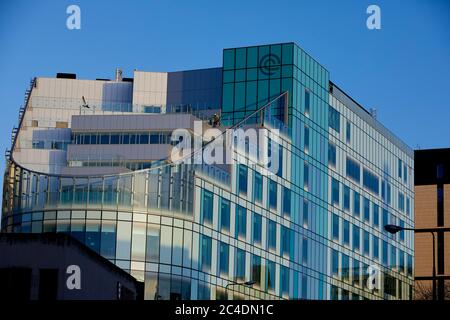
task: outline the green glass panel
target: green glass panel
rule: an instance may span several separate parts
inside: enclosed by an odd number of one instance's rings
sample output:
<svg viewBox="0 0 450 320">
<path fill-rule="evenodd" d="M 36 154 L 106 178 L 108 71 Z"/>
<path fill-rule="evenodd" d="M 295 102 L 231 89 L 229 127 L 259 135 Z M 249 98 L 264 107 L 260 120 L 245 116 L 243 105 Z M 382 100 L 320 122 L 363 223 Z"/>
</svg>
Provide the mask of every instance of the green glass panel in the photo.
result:
<svg viewBox="0 0 450 320">
<path fill-rule="evenodd" d="M 283 44 L 282 49 L 282 63 L 285 64 L 292 64 L 293 62 L 293 44 Z"/>
<path fill-rule="evenodd" d="M 235 94 L 234 107 L 235 111 L 237 110 L 241 110 L 245 108 L 245 82 L 240 82 L 242 83 L 235 83 Z"/>
<path fill-rule="evenodd" d="M 258 105 L 259 107 L 263 105 L 268 102 L 269 86 L 269 81 L 265 80 L 261 80 L 263 81 L 258 81 Z"/>
<path fill-rule="evenodd" d="M 250 81 L 252 82 L 247 82 L 246 95 L 246 109 L 249 110 L 256 110 L 257 96 L 257 82 L 255 81 Z"/>
<path fill-rule="evenodd" d="M 223 85 L 223 93 L 222 110 L 225 112 L 234 110 L 233 109 L 234 87 L 234 83 L 228 83 Z"/>
<path fill-rule="evenodd" d="M 282 69 L 282 77 L 292 77 L 293 75 L 293 66 L 291 65 L 287 65 L 289 66 L 283 66 Z"/>
<path fill-rule="evenodd" d="M 258 47 L 249 47 L 251 48 L 247 48 L 247 68 L 253 68 L 257 67 L 258 63 Z"/>
<path fill-rule="evenodd" d="M 273 79 L 275 80 L 270 80 L 270 98 L 272 99 L 279 95 L 281 93 L 280 90 L 280 79 Z"/>
<path fill-rule="evenodd" d="M 234 69 L 234 58 L 235 52 L 234 54 L 234 49 L 225 49 L 223 53 L 223 69 L 225 70 Z"/>
<path fill-rule="evenodd" d="M 246 70 L 244 69 L 239 69 L 241 70 L 236 70 L 236 74 L 235 72 L 236 77 L 235 81 L 237 82 L 241 81 L 245 81 L 246 74 Z"/>
<path fill-rule="evenodd" d="M 223 82 L 225 83 L 234 82 L 234 71 L 230 70 L 232 71 L 224 71 L 223 74 Z"/>
<path fill-rule="evenodd" d="M 238 48 L 240 49 L 236 49 L 236 69 L 245 68 L 246 66 L 246 48 Z"/>
<path fill-rule="evenodd" d="M 272 56 L 274 56 L 272 60 L 271 58 L 271 65 L 280 65 L 281 63 L 281 45 L 272 45 L 270 48 L 270 52 Z"/>
<path fill-rule="evenodd" d="M 257 80 L 257 69 L 255 68 L 251 68 L 253 69 L 247 69 L 247 81 Z"/>
</svg>

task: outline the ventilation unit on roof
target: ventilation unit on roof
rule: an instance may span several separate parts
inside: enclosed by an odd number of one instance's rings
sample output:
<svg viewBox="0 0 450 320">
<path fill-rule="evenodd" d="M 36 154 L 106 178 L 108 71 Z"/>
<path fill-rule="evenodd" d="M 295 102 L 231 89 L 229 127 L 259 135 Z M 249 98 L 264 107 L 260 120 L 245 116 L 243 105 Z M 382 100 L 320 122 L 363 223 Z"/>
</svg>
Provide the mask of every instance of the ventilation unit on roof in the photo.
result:
<svg viewBox="0 0 450 320">
<path fill-rule="evenodd" d="M 57 73 L 56 78 L 71 79 L 76 79 L 76 74 L 72 73 Z"/>
</svg>

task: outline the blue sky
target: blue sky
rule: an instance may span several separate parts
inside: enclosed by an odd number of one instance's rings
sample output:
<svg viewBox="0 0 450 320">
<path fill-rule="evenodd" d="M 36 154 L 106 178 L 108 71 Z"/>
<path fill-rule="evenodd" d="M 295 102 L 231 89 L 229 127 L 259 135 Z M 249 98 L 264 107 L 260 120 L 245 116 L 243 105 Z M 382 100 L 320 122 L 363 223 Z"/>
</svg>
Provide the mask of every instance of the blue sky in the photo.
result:
<svg viewBox="0 0 450 320">
<path fill-rule="evenodd" d="M 0 123 L 2 151 L 9 147 L 11 128 L 17 124 L 18 111 L 30 79 L 35 76 L 54 76 L 58 72 L 75 72 L 80 79 L 113 78 L 115 67 L 122 67 L 125 76 L 132 76 L 133 69 L 152 71 L 170 71 L 221 66 L 223 48 L 239 46 L 293 41 L 298 44 L 329 70 L 333 81 L 366 108 L 377 107 L 379 120 L 413 148 L 450 147 L 450 1 L 444 0 L 377 1 L 352 0 L 342 1 L 303 0 L 291 1 L 234 0 L 220 1 L 161 1 L 61 1 L 2 1 L 0 5 L 0 90 L 1 112 Z M 75 3 L 81 7 L 81 30 L 67 30 L 66 25 L 66 7 Z M 381 7 L 381 30 L 367 30 L 366 25 L 366 9 L 372 3 Z"/>
</svg>

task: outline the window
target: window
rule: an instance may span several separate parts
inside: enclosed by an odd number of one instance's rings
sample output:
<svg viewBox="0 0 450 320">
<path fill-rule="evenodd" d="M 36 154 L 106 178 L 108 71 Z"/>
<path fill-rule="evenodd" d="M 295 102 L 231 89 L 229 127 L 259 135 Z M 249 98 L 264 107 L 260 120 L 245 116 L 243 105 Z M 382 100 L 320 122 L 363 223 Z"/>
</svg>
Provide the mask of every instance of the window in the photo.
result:
<svg viewBox="0 0 450 320">
<path fill-rule="evenodd" d="M 103 220 L 101 230 L 101 239 L 100 244 L 101 242 L 100 252 L 102 256 L 108 259 L 115 259 L 116 231 L 116 225 L 115 221 Z M 158 234 L 157 247 L 159 253 L 159 232 Z M 149 248 L 147 242 L 147 250 Z M 159 261 L 159 254 L 157 259 Z"/>
<path fill-rule="evenodd" d="M 223 231 L 229 231 L 230 229 L 230 201 L 229 201 L 225 199 L 221 198 L 220 217 L 220 229 Z"/>
<path fill-rule="evenodd" d="M 247 192 L 247 167 L 243 165 L 239 165 L 238 187 L 238 192 L 241 193 L 246 194 Z"/>
<path fill-rule="evenodd" d="M 276 241 L 277 237 L 276 232 L 277 227 L 276 226 L 276 222 L 272 221 L 273 220 L 268 220 L 268 232 L 267 236 L 268 242 L 268 248 L 271 249 L 275 250 L 276 248 Z"/>
<path fill-rule="evenodd" d="M 370 220 L 370 201 L 366 198 L 364 196 L 363 200 L 364 212 L 364 221 L 368 222 L 369 224 Z"/>
<path fill-rule="evenodd" d="M 291 234 L 290 229 L 286 227 L 282 226 L 281 229 L 281 255 L 284 256 L 288 256 L 288 258 L 290 254 L 290 250 Z"/>
<path fill-rule="evenodd" d="M 344 209 L 346 211 L 350 211 L 350 188 L 348 186 L 344 185 L 343 189 L 343 193 Z"/>
<path fill-rule="evenodd" d="M 348 281 L 350 280 L 350 269 L 349 256 L 345 254 L 342 254 L 342 276 L 343 280 Z"/>
<path fill-rule="evenodd" d="M 365 231 L 363 231 L 363 252 L 365 255 L 369 255 L 370 253 L 370 236 L 369 232 Z"/>
<path fill-rule="evenodd" d="M 245 238 L 246 236 L 246 209 L 240 205 L 236 205 L 236 233 L 235 238 L 241 237 Z"/>
<path fill-rule="evenodd" d="M 378 195 L 379 193 L 379 178 L 374 174 L 365 168 L 363 168 L 363 184 L 365 188 L 374 193 Z"/>
<path fill-rule="evenodd" d="M 382 211 L 382 227 L 384 228 L 385 225 L 389 224 L 389 214 L 387 209 L 383 208 Z"/>
<path fill-rule="evenodd" d="M 346 126 L 346 142 L 349 143 L 350 143 L 351 139 L 351 125 L 349 121 L 347 121 Z"/>
<path fill-rule="evenodd" d="M 406 197 L 406 213 L 409 215 L 411 215 L 411 207 L 410 198 L 408 197 Z"/>
<path fill-rule="evenodd" d="M 240 249 L 236 248 L 236 255 L 235 274 L 235 279 L 237 280 L 241 280 L 241 281 L 245 279 L 245 251 Z"/>
<path fill-rule="evenodd" d="M 382 264 L 386 267 L 388 267 L 388 244 L 387 242 L 383 240 L 382 243 Z"/>
<path fill-rule="evenodd" d="M 148 144 L 149 142 L 149 134 L 147 133 L 143 133 L 139 135 L 139 144 Z M 112 142 L 113 140 L 113 136 L 111 136 L 111 143 L 114 143 Z M 156 135 L 159 137 L 159 134 Z M 159 140 L 158 138 L 158 142 L 159 144 Z"/>
<path fill-rule="evenodd" d="M 253 214 L 253 242 L 257 244 L 261 244 L 262 225 L 262 219 L 261 215 L 254 213 Z"/>
<path fill-rule="evenodd" d="M 359 252 L 360 250 L 360 228 L 355 225 L 353 225 L 353 250 Z"/>
<path fill-rule="evenodd" d="M 360 274 L 361 276 L 360 267 L 360 262 L 356 260 L 353 260 L 353 285 L 360 286 Z"/>
<path fill-rule="evenodd" d="M 335 204 L 339 206 L 339 199 L 340 189 L 339 182 L 337 179 L 333 178 L 332 179 L 332 204 L 335 205 Z"/>
<path fill-rule="evenodd" d="M 348 177 L 359 184 L 360 182 L 360 166 L 356 161 L 352 159 L 347 157 L 346 162 L 346 173 L 347 177 Z"/>
<path fill-rule="evenodd" d="M 333 214 L 332 217 L 332 236 L 334 240 L 339 241 L 339 216 L 335 214 Z"/>
<path fill-rule="evenodd" d="M 344 219 L 343 222 L 343 241 L 344 245 L 349 245 L 350 243 L 350 222 Z"/>
<path fill-rule="evenodd" d="M 309 142 L 310 138 L 309 131 L 309 127 L 305 126 L 304 129 L 304 149 L 305 153 L 309 153 Z"/>
<path fill-rule="evenodd" d="M 290 216 L 291 212 L 291 190 L 285 187 L 283 187 L 283 203 L 282 207 L 283 215 L 286 216 Z"/>
<path fill-rule="evenodd" d="M 262 195 L 263 187 L 262 176 L 260 173 L 256 172 L 254 172 L 254 188 L 253 192 L 254 196 L 254 201 L 261 202 L 262 202 Z"/>
<path fill-rule="evenodd" d="M 338 251 L 334 250 L 332 250 L 332 276 L 339 276 L 339 255 Z"/>
<path fill-rule="evenodd" d="M 309 188 L 309 168 L 308 163 L 304 162 L 304 189 L 308 190 Z"/>
<path fill-rule="evenodd" d="M 276 266 L 274 261 L 268 260 L 267 263 L 267 289 L 271 291 L 273 291 L 275 288 L 275 274 Z"/>
<path fill-rule="evenodd" d="M 305 265 L 307 265 L 308 261 L 308 240 L 305 236 L 302 241 L 302 263 Z"/>
<path fill-rule="evenodd" d="M 407 181 L 408 169 L 406 164 L 404 164 L 403 169 L 403 181 L 406 185 Z"/>
<path fill-rule="evenodd" d="M 261 257 L 260 257 L 256 255 L 252 255 L 252 270 L 251 281 L 255 281 L 255 284 L 258 286 L 262 285 L 261 284 Z"/>
<path fill-rule="evenodd" d="M 333 107 L 329 106 L 329 127 L 333 129 L 337 132 L 339 133 L 340 131 L 340 113 L 336 110 Z"/>
<path fill-rule="evenodd" d="M 229 269 L 229 245 L 225 243 L 221 242 L 219 242 L 219 270 L 220 274 L 228 275 Z"/>
<path fill-rule="evenodd" d="M 201 237 L 201 265 L 202 271 L 210 271 L 211 265 L 211 257 L 212 241 L 210 237 L 203 235 Z"/>
<path fill-rule="evenodd" d="M 379 207 L 378 205 L 374 203 L 373 206 L 373 225 L 378 228 L 380 226 L 379 215 Z"/>
<path fill-rule="evenodd" d="M 405 233 L 403 230 L 398 232 L 399 236 L 399 241 L 404 242 L 405 238 Z M 402 228 L 406 227 L 405 226 L 405 224 L 403 220 L 399 219 L 399 226 Z"/>
<path fill-rule="evenodd" d="M 307 115 L 307 117 L 310 113 L 310 91 L 307 89 L 305 89 L 305 115 Z"/>
<path fill-rule="evenodd" d="M 212 224 L 213 216 L 213 196 L 212 192 L 203 189 L 202 215 L 203 219 L 203 223 L 205 223 Z"/>
<path fill-rule="evenodd" d="M 390 267 L 393 269 L 397 268 L 397 250 L 392 244 L 390 247 Z"/>
<path fill-rule="evenodd" d="M 372 242 L 373 258 L 377 260 L 379 259 L 379 238 L 375 236 L 373 236 L 372 238 L 373 244 Z"/>
<path fill-rule="evenodd" d="M 398 194 L 398 209 L 403 212 L 404 212 L 405 206 L 405 198 L 403 193 L 399 191 Z"/>
<path fill-rule="evenodd" d="M 402 178 L 402 163 L 401 159 L 398 159 L 398 177 L 401 178 Z"/>
<path fill-rule="evenodd" d="M 361 206 L 360 201 L 360 194 L 358 192 L 354 191 L 354 205 L 353 209 L 354 215 L 359 217 L 360 215 L 360 210 Z"/>
<path fill-rule="evenodd" d="M 333 143 L 329 142 L 328 147 L 328 162 L 329 166 L 336 167 L 336 147 Z"/>
<path fill-rule="evenodd" d="M 277 183 L 274 181 L 269 179 L 269 205 L 271 209 L 276 209 L 277 207 Z"/>
<path fill-rule="evenodd" d="M 284 295 L 288 295 L 289 293 L 289 268 L 285 267 L 286 266 L 281 266 L 281 272 L 280 276 L 281 286 L 281 294 Z"/>
<path fill-rule="evenodd" d="M 308 221 L 309 217 L 309 210 L 308 201 L 305 199 L 303 199 L 303 227 L 306 228 L 308 227 L 309 223 Z"/>
</svg>

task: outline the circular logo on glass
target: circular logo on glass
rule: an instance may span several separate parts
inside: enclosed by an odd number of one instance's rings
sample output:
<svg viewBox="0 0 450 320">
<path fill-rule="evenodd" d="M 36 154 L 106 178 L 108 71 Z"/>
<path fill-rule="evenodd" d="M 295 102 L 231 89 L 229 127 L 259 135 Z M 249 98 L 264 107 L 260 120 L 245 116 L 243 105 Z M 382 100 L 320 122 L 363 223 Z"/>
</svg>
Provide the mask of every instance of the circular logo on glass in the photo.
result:
<svg viewBox="0 0 450 320">
<path fill-rule="evenodd" d="M 278 56 L 274 54 L 265 54 L 259 61 L 259 66 L 262 73 L 269 76 L 273 75 L 276 71 L 280 69 L 280 64 L 281 60 L 280 60 L 279 56 Z"/>
</svg>

